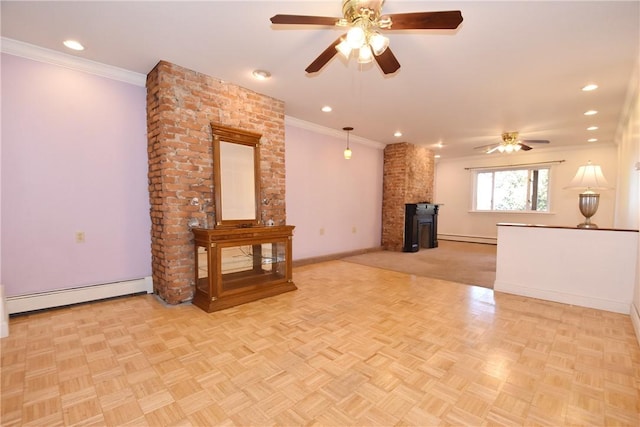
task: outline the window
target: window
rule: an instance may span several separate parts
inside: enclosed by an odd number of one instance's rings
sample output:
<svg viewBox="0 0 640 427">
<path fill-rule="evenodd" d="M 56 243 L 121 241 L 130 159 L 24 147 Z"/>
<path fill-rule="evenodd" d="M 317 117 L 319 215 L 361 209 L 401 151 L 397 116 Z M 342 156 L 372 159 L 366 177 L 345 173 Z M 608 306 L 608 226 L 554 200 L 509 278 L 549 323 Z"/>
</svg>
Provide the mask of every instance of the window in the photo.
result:
<svg viewBox="0 0 640 427">
<path fill-rule="evenodd" d="M 528 168 L 521 168 L 490 170 L 479 170 L 475 172 L 474 211 L 525 211 L 549 212 L 549 181 L 550 169 L 542 167 L 530 167 Z"/>
</svg>

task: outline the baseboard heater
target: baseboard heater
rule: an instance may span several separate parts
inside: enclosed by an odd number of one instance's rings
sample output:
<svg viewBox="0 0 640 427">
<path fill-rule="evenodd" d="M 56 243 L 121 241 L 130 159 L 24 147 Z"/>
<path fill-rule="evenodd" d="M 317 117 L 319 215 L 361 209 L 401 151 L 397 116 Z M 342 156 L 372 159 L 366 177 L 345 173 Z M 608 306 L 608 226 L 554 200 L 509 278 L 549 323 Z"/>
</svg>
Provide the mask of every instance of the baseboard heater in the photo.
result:
<svg viewBox="0 0 640 427">
<path fill-rule="evenodd" d="M 50 308 L 59 307 L 80 303 L 140 293 L 153 293 L 153 284 L 151 276 L 138 279 L 104 284 L 92 285 L 75 288 L 56 290 L 33 294 L 6 297 L 6 308 L 8 314 L 22 313 Z"/>
<path fill-rule="evenodd" d="M 470 235 L 452 234 L 438 234 L 438 239 L 441 240 L 456 241 L 472 243 L 480 243 L 497 245 L 497 237 L 475 236 Z"/>
<path fill-rule="evenodd" d="M 0 283 L 0 338 L 3 338 L 9 335 L 9 320 L 8 313 L 6 307 L 6 300 L 4 297 L 4 288 Z"/>
</svg>

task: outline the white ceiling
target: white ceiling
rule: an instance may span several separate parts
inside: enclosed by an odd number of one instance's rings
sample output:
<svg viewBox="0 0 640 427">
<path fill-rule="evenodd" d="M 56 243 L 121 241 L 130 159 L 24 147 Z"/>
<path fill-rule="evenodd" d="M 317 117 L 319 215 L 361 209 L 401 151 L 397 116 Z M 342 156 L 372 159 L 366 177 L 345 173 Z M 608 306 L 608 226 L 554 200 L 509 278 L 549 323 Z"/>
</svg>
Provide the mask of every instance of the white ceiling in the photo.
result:
<svg viewBox="0 0 640 427">
<path fill-rule="evenodd" d="M 429 146 L 442 143 L 436 150 L 445 158 L 480 154 L 473 147 L 498 142 L 503 131 L 519 131 L 524 139 L 551 139 L 550 146 L 536 145 L 536 150 L 588 144 L 586 138 L 597 137 L 600 145 L 613 142 L 639 52 L 640 36 L 640 1 L 493 1 L 387 1 L 382 11 L 389 14 L 422 11 L 461 10 L 464 21 L 456 31 L 389 31 L 390 46 L 402 66 L 396 74 L 385 77 L 375 63 L 359 70 L 354 58 L 347 62 L 336 56 L 319 73 L 307 76 L 303 69 L 344 31 L 337 28 L 298 26 L 272 26 L 268 19 L 276 13 L 341 17 L 341 1 L 133 1 L 17 2 L 1 1 L 1 36 L 67 53 L 61 42 L 71 37 L 84 43 L 86 51 L 72 54 L 146 75 L 161 59 L 286 101 L 286 115 L 338 130 L 353 125 L 353 135 L 387 144 L 402 141 Z M 272 79 L 261 82 L 251 78 L 252 69 L 270 70 Z M 593 92 L 582 92 L 580 87 L 593 81 L 601 87 Z M 594 117 L 584 117 L 583 112 L 592 108 L 600 112 Z M 333 113 L 320 112 L 322 105 L 333 106 Z M 599 125 L 598 131 L 586 131 L 589 125 Z M 392 135 L 397 129 L 404 133 L 400 139 Z"/>
</svg>

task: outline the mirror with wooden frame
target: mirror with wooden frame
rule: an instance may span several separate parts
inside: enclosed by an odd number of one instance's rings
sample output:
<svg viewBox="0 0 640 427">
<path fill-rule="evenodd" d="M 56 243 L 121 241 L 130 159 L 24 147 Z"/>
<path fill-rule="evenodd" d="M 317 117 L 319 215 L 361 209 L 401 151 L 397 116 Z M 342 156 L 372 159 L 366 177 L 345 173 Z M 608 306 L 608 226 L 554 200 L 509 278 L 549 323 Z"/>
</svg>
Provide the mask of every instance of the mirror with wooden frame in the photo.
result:
<svg viewBox="0 0 640 427">
<path fill-rule="evenodd" d="M 260 185 L 260 163 L 259 146 L 261 135 L 256 133 L 223 126 L 212 123 L 213 146 L 214 184 L 215 214 L 215 227 L 248 227 L 260 225 L 259 215 Z"/>
</svg>

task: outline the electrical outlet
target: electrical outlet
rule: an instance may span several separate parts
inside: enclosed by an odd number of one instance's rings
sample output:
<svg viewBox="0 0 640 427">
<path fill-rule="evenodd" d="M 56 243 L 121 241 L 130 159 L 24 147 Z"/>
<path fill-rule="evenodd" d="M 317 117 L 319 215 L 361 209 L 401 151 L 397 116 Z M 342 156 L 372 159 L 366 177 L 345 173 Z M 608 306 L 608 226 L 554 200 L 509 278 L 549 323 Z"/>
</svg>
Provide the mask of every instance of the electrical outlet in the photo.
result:
<svg viewBox="0 0 640 427">
<path fill-rule="evenodd" d="M 325 231 L 325 230 L 324 228 L 320 228 L 319 233 L 320 235 L 324 235 Z"/>
<path fill-rule="evenodd" d="M 77 231 L 75 234 L 75 239 L 76 243 L 85 243 L 85 233 L 82 231 Z"/>
</svg>

